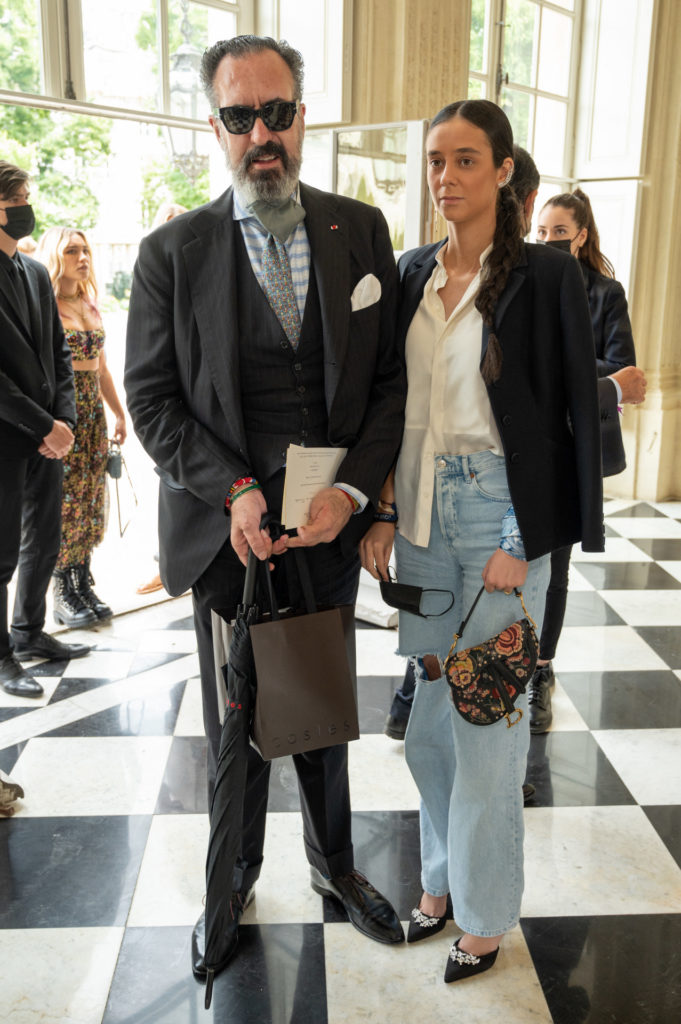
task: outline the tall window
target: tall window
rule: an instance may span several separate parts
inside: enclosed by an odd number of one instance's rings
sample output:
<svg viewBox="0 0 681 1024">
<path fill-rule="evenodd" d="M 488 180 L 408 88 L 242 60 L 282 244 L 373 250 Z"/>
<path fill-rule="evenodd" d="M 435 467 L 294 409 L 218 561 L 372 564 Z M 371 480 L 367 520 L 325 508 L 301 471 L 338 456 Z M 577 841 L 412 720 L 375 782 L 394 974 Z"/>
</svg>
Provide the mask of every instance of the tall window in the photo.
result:
<svg viewBox="0 0 681 1024">
<path fill-rule="evenodd" d="M 572 129 L 574 117 L 578 20 L 582 9 L 579 0 L 473 0 L 470 54 L 469 96 L 493 99 L 506 111 L 513 128 L 515 141 L 531 153 L 544 178 L 561 183 L 572 174 Z"/>
</svg>

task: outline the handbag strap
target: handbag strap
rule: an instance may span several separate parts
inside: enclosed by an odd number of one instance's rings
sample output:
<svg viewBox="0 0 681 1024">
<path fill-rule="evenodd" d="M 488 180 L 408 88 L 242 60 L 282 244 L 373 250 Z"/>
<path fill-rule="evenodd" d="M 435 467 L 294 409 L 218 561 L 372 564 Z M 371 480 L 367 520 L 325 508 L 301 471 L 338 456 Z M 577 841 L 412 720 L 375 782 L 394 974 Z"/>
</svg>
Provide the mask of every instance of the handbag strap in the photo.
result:
<svg viewBox="0 0 681 1024">
<path fill-rule="evenodd" d="M 467 614 L 461 623 L 453 638 L 453 643 L 450 649 L 448 657 L 455 651 L 458 641 L 461 637 L 485 589 L 484 584 L 478 592 Z M 517 588 L 513 588 L 514 595 L 518 597 L 521 603 L 524 614 L 536 631 L 536 624 L 527 610 L 524 601 L 522 591 Z"/>
</svg>

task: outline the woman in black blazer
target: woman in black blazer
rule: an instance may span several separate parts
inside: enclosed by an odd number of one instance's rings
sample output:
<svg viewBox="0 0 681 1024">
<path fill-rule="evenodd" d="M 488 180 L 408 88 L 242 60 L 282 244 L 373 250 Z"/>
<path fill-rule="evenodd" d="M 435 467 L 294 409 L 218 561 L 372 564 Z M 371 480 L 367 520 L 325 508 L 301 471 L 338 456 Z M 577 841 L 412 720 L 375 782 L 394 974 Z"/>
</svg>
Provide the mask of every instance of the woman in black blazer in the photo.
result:
<svg viewBox="0 0 681 1024">
<path fill-rule="evenodd" d="M 607 377 L 626 366 L 636 366 L 634 343 L 624 289 L 615 279 L 613 266 L 601 251 L 599 235 L 588 196 L 578 188 L 572 193 L 563 193 L 550 198 L 543 207 L 538 218 L 537 239 L 549 245 L 563 249 L 577 259 L 583 275 L 589 303 L 599 378 Z M 545 733 L 552 721 L 551 688 L 555 680 L 552 663 L 562 628 L 567 604 L 568 578 L 571 549 L 569 545 L 553 551 L 551 558 L 551 576 L 547 593 L 538 664 L 529 688 L 530 729 L 533 734 Z M 613 408 L 613 418 L 606 421 L 602 407 L 603 459 L 604 475 L 621 472 L 624 467 L 624 456 L 619 425 Z M 616 447 L 620 456 L 609 468 L 607 454 Z"/>
<path fill-rule="evenodd" d="M 484 727 L 469 724 L 453 709 L 442 669 L 454 632 L 484 581 L 485 590 L 459 642 L 460 651 L 489 638 L 523 615 L 512 588 L 521 586 L 530 615 L 541 618 L 551 550 L 580 540 L 586 550 L 603 550 L 603 531 L 596 368 L 583 280 L 576 262 L 548 247 L 523 244 L 519 207 L 509 186 L 514 165 L 511 126 L 501 109 L 487 100 L 451 104 L 434 117 L 427 138 L 428 183 L 435 207 L 447 222 L 447 240 L 406 253 L 400 261 L 401 297 L 398 332 L 405 349 L 408 384 L 405 430 L 396 468 L 384 485 L 375 523 L 361 544 L 362 564 L 377 578 L 385 579 L 394 542 L 400 583 L 451 591 L 455 607 L 438 618 L 400 611 L 400 653 L 413 659 L 418 684 L 405 740 L 405 755 L 421 795 L 421 853 L 423 897 L 412 913 L 408 941 L 421 940 L 444 929 L 449 893 L 461 935 L 449 952 L 444 981 L 448 983 L 492 967 L 503 935 L 518 923 L 523 885 L 522 784 L 529 741 L 527 715 L 510 729 L 504 721 Z M 520 696 L 517 707 L 526 710 L 526 698 Z"/>
</svg>

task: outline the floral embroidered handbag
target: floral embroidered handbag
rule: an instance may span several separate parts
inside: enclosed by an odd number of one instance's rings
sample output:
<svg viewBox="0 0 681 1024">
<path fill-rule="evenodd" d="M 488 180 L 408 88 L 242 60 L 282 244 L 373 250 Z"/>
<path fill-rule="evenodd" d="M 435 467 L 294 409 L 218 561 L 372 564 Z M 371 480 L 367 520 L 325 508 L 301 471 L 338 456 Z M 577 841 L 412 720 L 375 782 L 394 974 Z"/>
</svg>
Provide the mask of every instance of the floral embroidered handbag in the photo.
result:
<svg viewBox="0 0 681 1024">
<path fill-rule="evenodd" d="M 524 693 L 536 666 L 538 646 L 535 624 L 525 607 L 521 591 L 515 589 L 514 593 L 520 600 L 525 616 L 485 642 L 460 652 L 456 652 L 456 646 L 484 590 L 482 586 L 467 615 L 454 635 L 454 641 L 444 664 L 445 673 L 455 708 L 465 720 L 476 725 L 490 725 L 505 717 L 508 728 L 520 721 L 523 712 L 514 705 L 520 694 Z"/>
</svg>

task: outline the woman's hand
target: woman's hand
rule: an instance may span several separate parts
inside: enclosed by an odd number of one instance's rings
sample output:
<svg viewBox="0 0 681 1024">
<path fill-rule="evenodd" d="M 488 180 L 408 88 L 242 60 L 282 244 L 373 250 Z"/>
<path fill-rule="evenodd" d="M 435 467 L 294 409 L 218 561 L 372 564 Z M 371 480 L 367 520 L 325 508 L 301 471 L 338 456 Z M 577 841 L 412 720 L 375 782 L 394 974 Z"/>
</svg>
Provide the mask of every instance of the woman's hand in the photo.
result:
<svg viewBox="0 0 681 1024">
<path fill-rule="evenodd" d="M 115 442 L 122 445 L 126 439 L 127 435 L 127 428 L 124 416 L 122 415 L 117 415 L 115 419 L 115 424 L 114 433 L 112 439 Z"/>
<path fill-rule="evenodd" d="M 375 522 L 361 540 L 359 549 L 362 565 L 376 580 L 388 580 L 388 566 L 394 543 L 395 529 L 395 523 Z"/>
<path fill-rule="evenodd" d="M 490 593 L 496 590 L 502 590 L 506 593 L 511 593 L 514 587 L 521 588 L 526 579 L 529 563 L 525 560 L 517 559 L 498 548 L 486 563 L 482 573 L 482 577 L 486 591 Z"/>
</svg>

